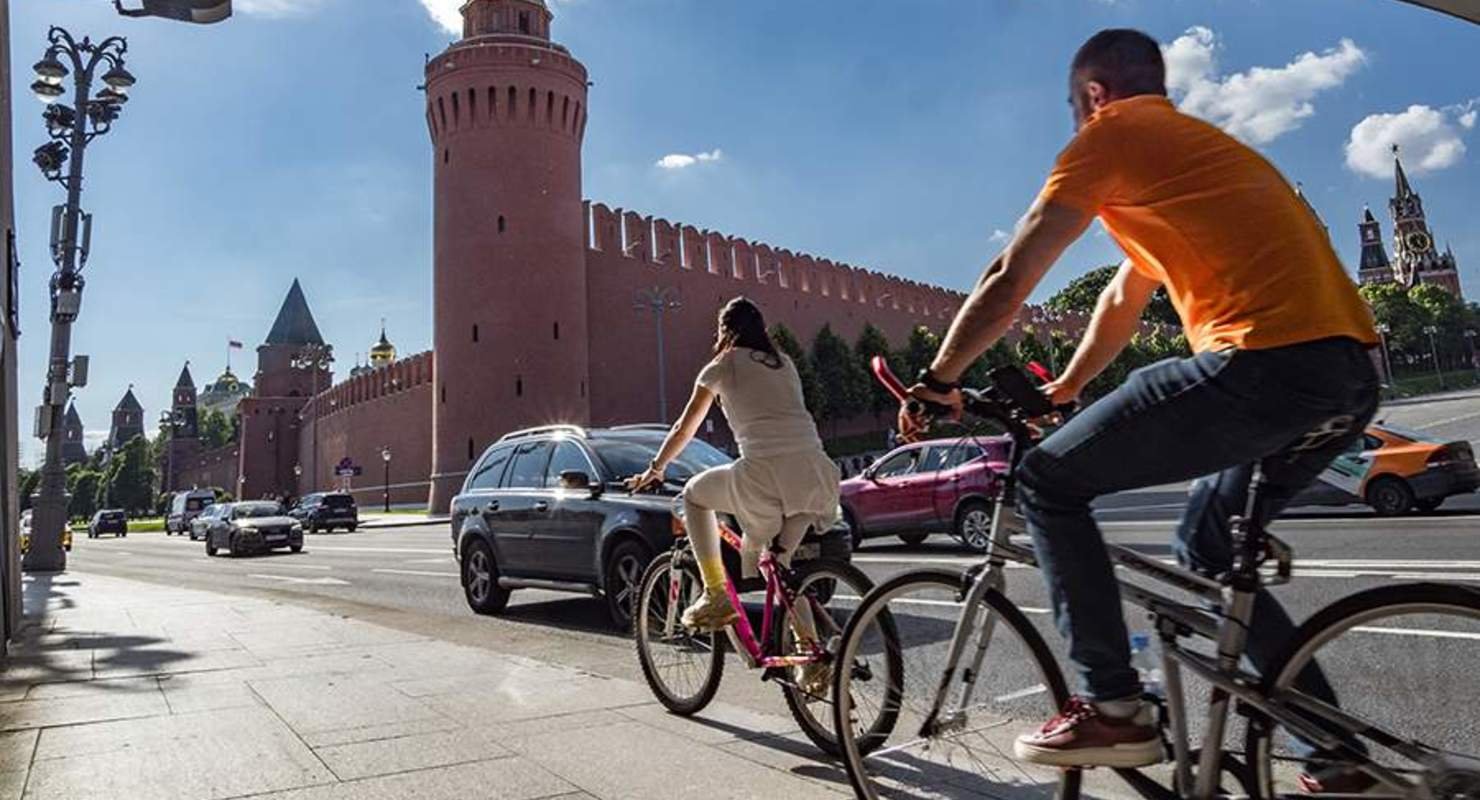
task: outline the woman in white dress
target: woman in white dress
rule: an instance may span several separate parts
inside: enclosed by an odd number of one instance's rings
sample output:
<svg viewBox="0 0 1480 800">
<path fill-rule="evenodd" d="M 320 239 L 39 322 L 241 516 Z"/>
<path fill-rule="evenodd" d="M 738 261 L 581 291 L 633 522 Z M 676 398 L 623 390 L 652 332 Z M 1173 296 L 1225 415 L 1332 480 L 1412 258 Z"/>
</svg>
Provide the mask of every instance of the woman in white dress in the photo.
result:
<svg viewBox="0 0 1480 800">
<path fill-rule="evenodd" d="M 719 313 L 714 358 L 698 375 L 689 402 L 646 472 L 627 483 L 635 491 L 661 482 L 667 465 L 691 441 L 717 398 L 741 451 L 736 462 L 707 470 L 688 482 L 683 493 L 686 526 L 705 586 L 705 594 L 682 614 L 683 625 L 702 631 L 721 630 L 738 617 L 727 598 L 716 512 L 734 514 L 745 534 L 742 557 L 745 573 L 751 574 L 761 552 L 779 535 L 785 564 L 810 528 L 826 529 L 835 519 L 839 502 L 840 469 L 825 452 L 813 419 L 804 405 L 801 382 L 795 365 L 771 341 L 761 310 L 747 298 L 739 297 L 729 302 Z"/>
</svg>

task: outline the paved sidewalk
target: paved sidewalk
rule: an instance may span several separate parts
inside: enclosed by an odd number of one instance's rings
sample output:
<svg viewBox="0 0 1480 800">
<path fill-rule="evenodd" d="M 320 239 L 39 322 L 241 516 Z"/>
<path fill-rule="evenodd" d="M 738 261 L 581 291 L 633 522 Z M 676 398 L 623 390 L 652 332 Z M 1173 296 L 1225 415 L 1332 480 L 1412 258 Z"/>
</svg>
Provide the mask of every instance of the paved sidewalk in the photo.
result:
<svg viewBox="0 0 1480 800">
<path fill-rule="evenodd" d="M 450 517 L 443 515 L 399 513 L 367 512 L 361 511 L 359 516 L 361 529 L 379 529 L 449 524 Z"/>
<path fill-rule="evenodd" d="M 286 604 L 70 572 L 25 578 L 28 608 L 37 609 L 0 678 L 0 797 L 144 799 L 253 797 L 316 800 L 335 798 L 706 798 L 847 796 L 845 780 L 836 768 L 813 761 L 816 753 L 786 719 L 716 704 L 697 722 L 664 714 L 644 685 L 472 647 L 455 645 Z"/>
</svg>

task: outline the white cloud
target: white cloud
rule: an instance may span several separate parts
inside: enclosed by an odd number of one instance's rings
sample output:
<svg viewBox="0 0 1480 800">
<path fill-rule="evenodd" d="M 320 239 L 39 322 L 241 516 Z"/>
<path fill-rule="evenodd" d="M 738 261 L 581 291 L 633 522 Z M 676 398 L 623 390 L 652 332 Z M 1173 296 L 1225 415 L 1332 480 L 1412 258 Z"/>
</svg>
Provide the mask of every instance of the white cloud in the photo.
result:
<svg viewBox="0 0 1480 800">
<path fill-rule="evenodd" d="M 998 229 L 994 229 L 989 238 L 993 242 L 1005 242 L 1011 238 L 1011 234 L 999 228 Z"/>
<path fill-rule="evenodd" d="M 1217 72 L 1217 52 L 1222 45 L 1211 29 L 1196 25 L 1163 49 L 1167 67 L 1167 85 L 1183 111 L 1206 119 L 1251 144 L 1265 144 L 1298 127 L 1316 112 L 1312 100 L 1321 92 L 1342 85 L 1365 61 L 1365 53 L 1350 39 L 1341 39 L 1337 46 L 1320 53 L 1304 52 L 1282 67 L 1255 66 L 1243 72 L 1220 76 Z"/>
<path fill-rule="evenodd" d="M 446 31 L 460 35 L 463 29 L 460 9 L 466 0 L 421 0 L 422 4 L 436 23 Z"/>
<path fill-rule="evenodd" d="M 654 164 L 658 167 L 667 170 L 681 170 L 702 163 L 708 163 L 717 162 L 723 159 L 723 151 L 717 148 L 707 152 L 701 152 L 693 155 L 676 153 L 665 155 Z"/>
<path fill-rule="evenodd" d="M 244 14 L 271 17 L 284 17 L 314 12 L 329 0 L 234 0 L 233 8 Z"/>
<path fill-rule="evenodd" d="M 1393 172 L 1391 147 L 1397 143 L 1407 171 L 1416 174 L 1440 170 L 1457 164 L 1467 150 L 1460 131 L 1472 129 L 1476 121 L 1476 111 L 1457 107 L 1437 109 L 1424 105 L 1412 105 L 1402 112 L 1371 114 L 1353 126 L 1345 147 L 1346 165 L 1355 172 L 1375 178 L 1390 177 Z"/>
</svg>

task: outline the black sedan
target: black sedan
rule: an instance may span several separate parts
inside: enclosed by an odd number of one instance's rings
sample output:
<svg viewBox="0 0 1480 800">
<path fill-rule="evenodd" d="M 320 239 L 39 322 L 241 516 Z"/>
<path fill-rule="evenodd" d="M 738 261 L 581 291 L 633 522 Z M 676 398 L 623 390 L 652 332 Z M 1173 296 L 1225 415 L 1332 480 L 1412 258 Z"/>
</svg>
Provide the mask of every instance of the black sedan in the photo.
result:
<svg viewBox="0 0 1480 800">
<path fill-rule="evenodd" d="M 256 552 L 263 552 L 285 547 L 296 553 L 303 549 L 303 532 L 298 522 L 285 514 L 281 504 L 270 501 L 249 501 L 229 504 L 228 509 L 218 509 L 208 522 L 204 531 L 206 555 L 215 556 L 222 549 L 228 550 L 233 557 Z"/>
</svg>

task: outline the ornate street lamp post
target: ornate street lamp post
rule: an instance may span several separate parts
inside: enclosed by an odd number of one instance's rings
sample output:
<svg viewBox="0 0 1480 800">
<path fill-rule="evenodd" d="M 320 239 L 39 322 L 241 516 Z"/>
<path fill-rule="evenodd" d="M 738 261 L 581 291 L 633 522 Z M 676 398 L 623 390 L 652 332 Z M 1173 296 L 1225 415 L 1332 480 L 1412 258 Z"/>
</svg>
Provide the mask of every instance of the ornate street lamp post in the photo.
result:
<svg viewBox="0 0 1480 800">
<path fill-rule="evenodd" d="M 678 290 L 672 287 L 656 287 L 638 290 L 634 296 L 634 309 L 640 312 L 651 312 L 654 316 L 656 328 L 659 407 L 659 422 L 669 423 L 666 381 L 666 353 L 663 322 L 665 314 L 670 311 L 677 311 L 683 307 Z"/>
<path fill-rule="evenodd" d="M 1445 380 L 1439 362 L 1437 351 L 1436 336 L 1438 332 L 1438 328 L 1433 325 L 1427 325 L 1421 330 L 1429 336 L 1431 345 L 1431 353 L 1433 360 L 1434 369 L 1438 380 L 1440 390 L 1445 389 Z"/>
<path fill-rule="evenodd" d="M 383 494 L 384 504 L 384 510 L 387 515 L 391 511 L 389 490 L 390 486 L 390 481 L 389 471 L 392 458 L 392 452 L 388 445 L 382 448 L 381 452 L 384 468 L 384 490 Z"/>
<path fill-rule="evenodd" d="M 326 344 L 306 345 L 291 361 L 291 366 L 295 369 L 307 369 L 311 371 L 313 413 L 311 455 L 311 469 L 310 492 L 317 491 L 319 474 L 318 461 L 319 438 L 318 433 L 318 424 L 323 412 L 319 405 L 319 392 L 318 383 L 320 374 L 329 369 L 333 363 L 332 346 Z"/>
<path fill-rule="evenodd" d="M 78 317 L 84 281 L 80 273 L 87 261 L 90 244 L 91 216 L 80 209 L 85 149 L 95 138 L 109 132 L 136 80 L 125 67 L 126 39 L 114 36 L 94 44 L 89 37 L 78 43 L 68 31 L 54 26 L 48 32 L 49 47 L 35 66 L 36 80 L 31 89 L 47 107 L 43 115 L 51 141 L 35 150 L 33 160 L 45 177 L 67 189 L 66 204 L 53 208 L 51 252 L 57 268 L 50 281 L 52 332 L 46 384 L 37 417 L 37 433 L 46 439 L 45 459 L 33 519 L 33 542 L 22 562 L 27 571 L 60 571 L 66 568 L 66 556 L 59 543 L 67 512 L 66 478 L 62 458 L 64 411 L 70 391 L 86 378 L 70 356 L 72 325 Z M 64 80 L 72 77 L 73 106 L 59 102 L 67 92 Z M 104 88 L 93 97 L 92 90 L 100 70 Z"/>
</svg>

